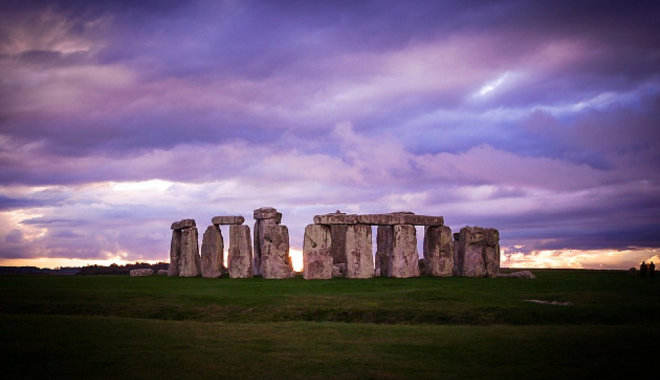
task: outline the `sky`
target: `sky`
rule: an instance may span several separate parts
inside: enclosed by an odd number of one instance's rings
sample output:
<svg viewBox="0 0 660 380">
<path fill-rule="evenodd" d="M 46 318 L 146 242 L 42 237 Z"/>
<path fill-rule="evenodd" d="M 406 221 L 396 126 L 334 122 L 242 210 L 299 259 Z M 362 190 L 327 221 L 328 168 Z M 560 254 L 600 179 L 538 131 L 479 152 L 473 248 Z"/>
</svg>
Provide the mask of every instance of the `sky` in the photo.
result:
<svg viewBox="0 0 660 380">
<path fill-rule="evenodd" d="M 289 227 L 292 252 L 300 254 L 304 229 L 314 215 L 340 210 L 351 214 L 403 211 L 442 216 L 455 233 L 466 225 L 499 228 L 503 267 L 629 268 L 645 260 L 660 258 L 660 3 L 640 1 L 180 1 L 6 1 L 0 3 L 0 265 L 58 266 L 169 260 L 170 222 L 193 217 L 202 233 L 214 215 L 244 215 L 251 226 L 253 209 L 272 205 L 284 214 L 282 223 Z"/>
</svg>

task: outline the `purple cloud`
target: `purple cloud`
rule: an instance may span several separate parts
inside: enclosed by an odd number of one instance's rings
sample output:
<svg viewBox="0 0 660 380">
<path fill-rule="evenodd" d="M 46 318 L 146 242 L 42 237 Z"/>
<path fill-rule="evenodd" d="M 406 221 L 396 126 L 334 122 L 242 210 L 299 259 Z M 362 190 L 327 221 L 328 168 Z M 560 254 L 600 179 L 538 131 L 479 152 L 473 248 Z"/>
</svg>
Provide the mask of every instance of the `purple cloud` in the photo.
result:
<svg viewBox="0 0 660 380">
<path fill-rule="evenodd" d="M 632 246 L 653 250 L 660 245 L 655 233 L 660 228 L 659 169 L 660 64 L 657 3 L 581 2 L 568 3 L 517 1 L 495 4 L 488 2 L 209 2 L 29 1 L 0 5 L 0 226 L 0 258 L 57 257 L 107 259 L 167 259 L 169 221 L 194 216 L 202 227 L 214 214 L 235 213 L 249 216 L 252 209 L 271 204 L 284 212 L 294 247 L 301 248 L 302 231 L 315 213 L 334 211 L 369 212 L 404 210 L 441 215 L 454 230 L 470 223 L 501 228 L 503 246 L 530 257 L 547 258 L 543 250 L 625 251 Z"/>
</svg>

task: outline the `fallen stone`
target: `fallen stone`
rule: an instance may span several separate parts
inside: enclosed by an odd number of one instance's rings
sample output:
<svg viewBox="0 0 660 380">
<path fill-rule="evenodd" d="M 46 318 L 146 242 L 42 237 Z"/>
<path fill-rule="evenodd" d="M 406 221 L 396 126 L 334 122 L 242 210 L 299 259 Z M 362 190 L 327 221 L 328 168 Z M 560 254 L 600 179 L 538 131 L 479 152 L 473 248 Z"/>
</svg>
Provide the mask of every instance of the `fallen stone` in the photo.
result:
<svg viewBox="0 0 660 380">
<path fill-rule="evenodd" d="M 212 224 L 217 225 L 239 225 L 243 224 L 245 220 L 243 216 L 216 216 L 212 218 Z"/>
<path fill-rule="evenodd" d="M 179 221 L 172 223 L 171 228 L 173 230 L 180 230 L 186 228 L 196 227 L 196 224 L 194 219 L 184 219 Z"/>
<path fill-rule="evenodd" d="M 548 301 L 542 300 L 531 299 L 527 300 L 523 300 L 526 302 L 529 302 L 541 304 L 545 304 L 559 306 L 569 306 L 574 305 L 569 301 Z"/>
<path fill-rule="evenodd" d="M 201 250 L 201 271 L 202 277 L 209 278 L 218 278 L 222 276 L 223 270 L 223 257 L 224 243 L 221 231 L 217 225 L 213 224 L 207 228 L 203 235 Z"/>
<path fill-rule="evenodd" d="M 154 273 L 152 269 L 150 268 L 143 268 L 139 269 L 135 269 L 131 270 L 130 271 L 129 273 L 131 277 L 150 276 Z"/>
<path fill-rule="evenodd" d="M 404 278 L 415 277 L 419 276 L 419 268 L 417 247 L 416 230 L 413 225 L 397 225 L 393 227 L 394 235 L 394 242 L 392 252 L 389 277 Z"/>
<path fill-rule="evenodd" d="M 346 263 L 339 263 L 337 264 L 333 264 L 332 273 L 332 277 L 345 277 L 346 273 Z"/>
<path fill-rule="evenodd" d="M 253 273 L 252 270 L 252 250 L 249 225 L 233 225 L 229 227 L 230 239 L 228 257 L 228 270 L 230 278 L 251 278 Z"/>
<path fill-rule="evenodd" d="M 394 226 L 377 226 L 377 249 L 375 257 L 375 276 L 380 277 L 390 277 L 391 273 L 391 261 L 394 243 Z"/>
<path fill-rule="evenodd" d="M 200 275 L 200 270 L 201 262 L 198 244 L 198 232 L 196 227 L 181 229 L 181 251 L 179 263 L 179 277 L 196 277 Z"/>
<path fill-rule="evenodd" d="M 346 242 L 346 225 L 331 225 L 331 248 L 333 260 L 333 264 L 346 263 L 345 240 Z"/>
<path fill-rule="evenodd" d="M 181 230 L 173 230 L 172 233 L 171 245 L 170 254 L 170 263 L 168 269 L 168 276 L 178 277 L 179 273 L 180 260 L 181 250 Z"/>
<path fill-rule="evenodd" d="M 275 208 L 269 207 L 263 207 L 253 211 L 253 218 L 257 220 L 264 219 L 276 219 L 277 221 L 276 225 L 277 224 L 281 223 L 282 214 L 278 212 Z"/>
<path fill-rule="evenodd" d="M 497 276 L 498 277 L 521 278 L 528 279 L 534 279 L 537 277 L 530 271 L 516 271 L 518 272 L 506 273 L 498 273 Z"/>
<path fill-rule="evenodd" d="M 346 254 L 347 258 L 346 267 L 346 278 L 372 278 L 374 275 L 374 266 L 372 248 L 372 235 L 371 226 L 362 224 L 347 225 L 346 238 Z"/>
<path fill-rule="evenodd" d="M 264 246 L 262 251 L 261 268 L 263 277 L 269 279 L 279 279 L 296 277 L 292 267 L 291 259 L 289 255 L 289 240 L 288 227 L 281 225 L 266 225 L 263 231 Z"/>
<path fill-rule="evenodd" d="M 328 279 L 332 278 L 333 264 L 333 260 L 331 246 L 331 230 L 329 226 L 317 224 L 309 224 L 305 229 L 303 248 L 303 279 Z"/>
<path fill-rule="evenodd" d="M 454 250 L 453 246 L 452 233 L 450 228 L 446 226 L 427 226 L 425 229 L 423 250 L 424 260 L 424 266 L 421 274 L 427 276 L 435 276 L 446 277 L 452 275 L 454 264 Z"/>
<path fill-rule="evenodd" d="M 168 270 L 164 269 L 161 269 L 157 271 L 157 275 L 168 275 Z"/>
<path fill-rule="evenodd" d="M 499 233 L 496 229 L 476 227 L 464 227 L 461 230 L 457 240 L 454 241 L 454 274 L 459 276 L 476 277 L 491 277 L 496 276 L 499 272 L 500 258 Z"/>
</svg>

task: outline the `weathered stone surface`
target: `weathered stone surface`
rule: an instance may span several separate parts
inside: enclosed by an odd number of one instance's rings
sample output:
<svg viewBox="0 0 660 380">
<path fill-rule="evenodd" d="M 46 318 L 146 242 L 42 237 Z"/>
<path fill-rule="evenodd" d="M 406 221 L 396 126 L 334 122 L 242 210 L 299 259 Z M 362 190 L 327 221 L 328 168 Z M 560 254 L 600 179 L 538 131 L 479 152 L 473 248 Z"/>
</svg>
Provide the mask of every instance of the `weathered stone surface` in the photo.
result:
<svg viewBox="0 0 660 380">
<path fill-rule="evenodd" d="M 390 277 L 391 269 L 391 261 L 394 243 L 394 226 L 377 226 L 377 249 L 375 259 L 375 276 L 380 277 Z"/>
<path fill-rule="evenodd" d="M 317 224 L 309 224 L 305 229 L 303 248 L 303 275 L 304 279 L 328 279 L 332 278 L 333 264 L 333 260 L 331 246 L 331 230 L 329 226 Z"/>
<path fill-rule="evenodd" d="M 130 274 L 131 277 L 150 276 L 154 273 L 152 269 L 150 268 L 139 268 L 141 269 L 136 269 L 130 270 L 129 274 Z"/>
<path fill-rule="evenodd" d="M 196 224 L 194 219 L 182 219 L 182 220 L 172 223 L 171 228 L 173 230 L 180 230 L 186 228 L 196 227 Z"/>
<path fill-rule="evenodd" d="M 261 266 L 263 278 L 274 279 L 291 278 L 295 276 L 289 254 L 289 240 L 288 227 L 281 225 L 265 225 L 263 233 L 264 244 L 262 250 Z"/>
<path fill-rule="evenodd" d="M 262 264 L 262 254 L 264 250 L 264 231 L 266 226 L 271 225 L 277 225 L 281 223 L 282 214 L 278 212 L 275 208 L 269 207 L 264 207 L 254 210 L 253 214 L 255 219 L 253 245 L 254 250 L 252 271 L 254 275 L 257 276 L 263 275 Z"/>
<path fill-rule="evenodd" d="M 419 276 L 419 270 L 416 233 L 416 228 L 412 225 L 397 225 L 393 227 L 394 233 L 394 241 L 391 259 L 390 277 L 405 278 Z"/>
<path fill-rule="evenodd" d="M 240 225 L 244 223 L 245 219 L 243 216 L 214 216 L 212 219 L 212 224 L 217 225 Z"/>
<path fill-rule="evenodd" d="M 489 277 L 496 276 L 499 271 L 500 258 L 499 233 L 496 229 L 476 227 L 464 227 L 461 230 L 457 240 L 454 241 L 454 275 L 473 277 Z"/>
<path fill-rule="evenodd" d="M 181 250 L 181 230 L 173 230 L 172 233 L 171 245 L 170 254 L 170 263 L 168 269 L 168 275 L 175 277 L 179 275 L 179 270 Z"/>
<path fill-rule="evenodd" d="M 263 275 L 262 266 L 262 258 L 265 244 L 264 237 L 264 232 L 266 227 L 272 225 L 278 225 L 279 221 L 274 218 L 268 219 L 260 219 L 255 222 L 254 231 L 254 245 L 253 268 L 253 275 Z"/>
<path fill-rule="evenodd" d="M 276 224 L 281 223 L 282 214 L 278 212 L 275 208 L 269 207 L 263 207 L 253 211 L 253 218 L 257 220 L 266 219 L 275 219 L 277 220 Z"/>
<path fill-rule="evenodd" d="M 353 214 L 333 213 L 328 214 L 320 215 L 315 215 L 313 219 L 315 224 L 339 225 L 356 224 L 358 219 L 358 215 Z"/>
<path fill-rule="evenodd" d="M 222 233 L 218 226 L 214 224 L 207 228 L 203 235 L 201 250 L 201 271 L 202 277 L 209 278 L 218 278 L 222 276 L 223 270 L 223 257 L 224 243 Z"/>
<path fill-rule="evenodd" d="M 454 264 L 454 250 L 453 246 L 452 233 L 450 228 L 446 226 L 439 227 L 433 226 L 429 226 L 425 228 L 424 241 L 424 249 L 423 253 L 425 262 L 423 270 L 419 273 L 426 276 L 440 276 L 444 277 L 452 275 Z"/>
<path fill-rule="evenodd" d="M 248 278 L 252 277 L 252 250 L 249 225 L 232 225 L 230 228 L 230 242 L 228 256 L 228 270 L 230 278 Z"/>
<path fill-rule="evenodd" d="M 346 263 L 345 240 L 346 242 L 346 225 L 331 225 L 331 248 L 333 260 L 333 264 Z"/>
<path fill-rule="evenodd" d="M 168 275 L 168 270 L 164 269 L 161 269 L 157 271 L 157 275 Z"/>
<path fill-rule="evenodd" d="M 201 267 L 198 240 L 198 231 L 196 227 L 181 229 L 181 251 L 179 263 L 179 277 L 195 277 L 200 275 L 200 265 Z"/>
<path fill-rule="evenodd" d="M 398 212 L 400 213 L 380 214 L 370 214 L 358 215 L 358 223 L 362 224 L 377 225 L 407 225 L 405 224 L 413 225 L 436 226 L 442 226 L 444 222 L 443 217 L 439 216 L 434 216 L 416 215 L 405 212 Z"/>
<path fill-rule="evenodd" d="M 506 273 L 499 273 L 498 272 L 497 277 L 504 277 L 517 278 L 530 279 L 534 279 L 537 277 L 530 271 L 516 271 L 518 272 Z"/>
<path fill-rule="evenodd" d="M 372 248 L 372 237 L 371 226 L 362 224 L 347 225 L 346 236 L 346 254 L 347 258 L 346 267 L 346 278 L 371 278 L 374 274 L 374 266 Z"/>
<path fill-rule="evenodd" d="M 346 273 L 346 263 L 339 263 L 337 264 L 333 264 L 332 273 L 332 277 L 345 277 Z"/>
</svg>

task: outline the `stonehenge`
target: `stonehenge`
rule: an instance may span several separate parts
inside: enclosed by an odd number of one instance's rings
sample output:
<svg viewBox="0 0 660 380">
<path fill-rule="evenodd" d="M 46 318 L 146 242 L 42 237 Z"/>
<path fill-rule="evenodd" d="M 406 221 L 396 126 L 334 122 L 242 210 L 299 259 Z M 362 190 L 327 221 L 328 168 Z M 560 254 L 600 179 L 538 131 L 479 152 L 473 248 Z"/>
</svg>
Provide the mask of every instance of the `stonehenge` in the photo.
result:
<svg viewBox="0 0 660 380">
<path fill-rule="evenodd" d="M 172 235 L 170 255 L 170 264 L 168 271 L 168 276 L 191 277 L 195 277 L 200 275 L 201 271 L 200 255 L 198 245 L 198 233 L 194 219 L 184 219 L 171 224 Z"/>
<path fill-rule="evenodd" d="M 498 277 L 500 261 L 499 232 L 494 228 L 464 227 L 454 235 L 441 216 L 419 215 L 405 211 L 382 214 L 349 214 L 338 212 L 313 216 L 313 223 L 305 227 L 302 255 L 303 261 L 302 277 L 306 279 L 359 278 L 386 277 L 403 278 L 423 276 L 444 277 L 454 276 L 477 277 Z M 243 216 L 215 216 L 203 236 L 200 256 L 197 244 L 197 229 L 194 219 L 183 219 L 172 224 L 169 276 L 218 278 L 227 272 L 230 278 L 247 278 L 258 276 L 268 279 L 283 279 L 295 277 L 290 253 L 288 227 L 281 224 L 282 214 L 272 207 L 262 207 L 252 211 L 255 220 L 253 238 Z M 220 225 L 230 225 L 227 269 L 223 264 L 224 243 Z M 418 257 L 417 225 L 424 228 L 423 245 L 423 258 Z M 376 251 L 374 256 L 372 238 L 372 228 L 376 228 Z"/>
<path fill-rule="evenodd" d="M 223 262 L 223 254 L 224 246 L 223 237 L 219 227 L 216 225 L 207 226 L 207 230 L 203 234 L 201 249 L 201 276 L 207 278 L 217 278 L 222 276 L 224 267 Z"/>
<path fill-rule="evenodd" d="M 228 270 L 230 278 L 251 278 L 253 274 L 252 267 L 252 248 L 249 225 L 230 225 L 230 242 L 228 254 Z"/>
<path fill-rule="evenodd" d="M 305 229 L 303 248 L 303 278 L 308 279 L 328 279 L 332 278 L 333 272 L 333 257 L 331 247 L 331 227 L 324 225 L 308 224 Z"/>
<path fill-rule="evenodd" d="M 372 233 L 370 225 L 362 224 L 352 224 L 347 226 L 345 241 L 346 261 L 346 269 L 345 276 L 348 278 L 371 278 L 374 274 L 374 269 L 372 247 Z"/>
<path fill-rule="evenodd" d="M 476 277 L 495 277 L 499 272 L 500 253 L 499 242 L 499 232 L 495 229 L 491 228 L 471 227 L 463 227 L 459 233 L 454 233 L 454 262 L 453 273 L 455 276 Z"/>
<path fill-rule="evenodd" d="M 420 266 L 421 274 L 427 276 L 439 276 L 444 277 L 451 276 L 454 268 L 454 245 L 452 239 L 452 233 L 450 228 L 446 226 L 427 226 L 425 229 L 425 236 L 423 250 L 424 258 L 420 260 Z"/>
<path fill-rule="evenodd" d="M 281 222 L 282 214 L 278 212 L 275 208 L 269 207 L 263 207 L 253 211 L 253 216 L 256 221 L 254 227 L 254 241 L 253 248 L 254 246 L 253 267 L 253 274 L 259 276 L 263 274 L 262 269 L 262 257 L 265 247 L 264 231 L 266 226 L 275 225 L 279 225 Z"/>
</svg>

